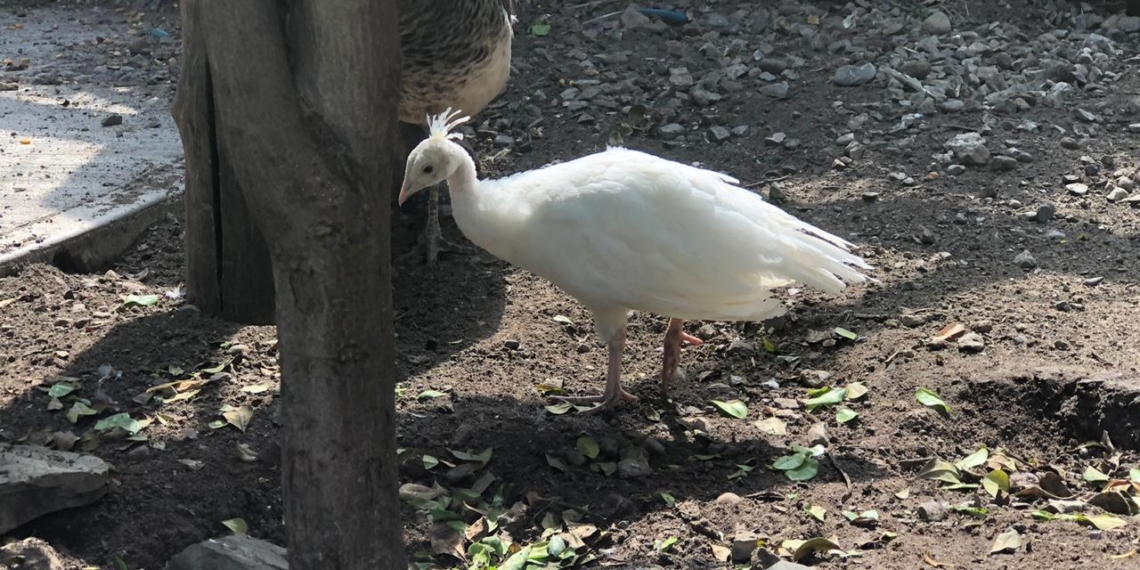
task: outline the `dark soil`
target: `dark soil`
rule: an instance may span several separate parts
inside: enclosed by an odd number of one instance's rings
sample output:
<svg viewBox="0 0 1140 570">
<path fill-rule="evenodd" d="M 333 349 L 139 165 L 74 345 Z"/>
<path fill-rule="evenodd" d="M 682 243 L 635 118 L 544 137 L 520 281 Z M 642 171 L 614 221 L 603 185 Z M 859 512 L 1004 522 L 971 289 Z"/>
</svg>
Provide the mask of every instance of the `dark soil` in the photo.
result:
<svg viewBox="0 0 1140 570">
<path fill-rule="evenodd" d="M 689 323 L 689 330 L 708 341 L 683 353 L 683 378 L 665 401 L 657 392 L 663 317 L 632 315 L 625 363 L 626 387 L 643 400 L 607 417 L 546 413 L 538 385 L 562 383 L 571 394 L 600 390 L 604 359 L 587 312 L 546 282 L 489 257 L 445 257 L 434 270 L 413 263 L 399 266 L 395 286 L 402 482 L 470 486 L 462 474 L 424 469 L 422 456 L 494 449 L 486 470 L 497 476 L 506 506 L 523 501 L 528 511 L 506 529 L 519 545 L 541 540 L 543 515 L 574 507 L 608 535 L 594 550 L 605 567 L 722 567 L 715 550 L 746 531 L 766 540 L 751 564 L 766 569 L 784 541 L 828 536 L 859 558 L 825 555 L 804 562 L 828 569 L 857 564 L 870 568 L 1133 568 L 1140 538 L 1140 519 L 1110 531 L 1029 516 L 1046 502 L 997 504 L 980 490 L 948 491 L 915 476 L 930 457 L 956 462 L 983 446 L 1017 459 L 1020 470 L 1036 477 L 1053 471 L 1085 498 L 1095 489 L 1080 477 L 1089 466 L 1124 478 L 1140 463 L 1140 348 L 1140 209 L 1065 193 L 1061 176 L 1083 172 L 1082 156 L 1134 173 L 1137 139 L 1112 118 L 1075 151 L 1060 147 L 1060 130 L 1014 131 L 1017 120 L 1079 129 L 1070 110 L 1036 107 L 998 128 L 993 137 L 1013 139 L 1036 160 L 1007 173 L 981 168 L 948 177 L 929 158 L 962 127 L 980 127 L 981 113 L 929 116 L 921 129 L 889 134 L 897 120 L 876 84 L 844 89 L 829 83 L 840 60 L 785 34 L 778 49 L 810 59 L 787 101 L 741 91 L 691 118 L 694 126 L 750 124 L 751 134 L 722 144 L 666 141 L 628 132 L 623 144 L 730 173 L 768 194 L 775 177 L 786 208 L 807 221 L 858 242 L 881 282 L 829 298 L 804 289 L 786 292 L 794 309 L 776 324 Z M 174 216 L 152 229 L 106 274 L 77 275 L 38 265 L 0 283 L 0 440 L 48 445 L 57 430 L 85 437 L 74 445 L 115 465 L 112 490 L 94 505 L 42 517 L 11 534 L 42 537 L 67 556 L 69 567 L 155 569 L 188 544 L 228 532 L 220 521 L 243 517 L 251 535 L 281 544 L 284 540 L 277 455 L 279 373 L 273 327 L 241 327 L 203 315 L 176 296 L 182 273 L 181 222 Z M 617 46 L 558 31 L 575 29 L 567 12 L 549 16 L 551 36 L 535 37 L 524 31 L 541 14 L 533 5 L 520 24 L 516 75 L 502 101 L 480 117 L 479 142 L 485 175 L 514 172 L 598 150 L 621 131 L 622 113 L 596 113 L 592 124 L 535 97 L 557 95 L 570 80 L 567 49 L 658 54 L 682 32 L 629 31 Z M 101 418 L 118 411 L 155 420 L 144 430 L 148 443 L 91 438 L 94 416 L 70 424 L 63 411 L 50 411 L 47 390 L 61 376 L 76 378 Z M 825 422 L 829 442 L 816 479 L 798 484 L 766 468 L 796 445 L 811 445 L 809 427 Z M 860 414 L 853 423 L 837 424 L 834 408 L 805 409 L 806 388 L 853 383 L 869 387 L 867 397 L 844 404 Z M 867 157 L 844 169 L 833 168 L 848 119 L 864 111 L 880 113 Z M 196 375 L 216 379 L 190 399 L 164 404 L 140 396 L 148 387 Z M 1007 8 L 983 1 L 952 4 L 972 22 L 1021 21 L 1032 6 L 1016 0 Z M 1132 72 L 1110 91 L 1084 95 L 1091 109 L 1123 109 L 1140 90 L 1140 77 Z M 918 506 L 928 501 L 965 502 L 976 495 L 989 510 L 984 519 L 952 511 L 943 521 L 923 521 Z M 408 505 L 403 520 L 410 555 L 430 558 L 431 521 Z M 650 475 L 624 477 L 589 464 L 616 462 L 631 449 L 649 449 Z M 955 322 L 980 335 L 985 348 L 971 350 L 927 341 Z M 424 219 L 414 211 L 394 214 L 396 255 L 409 248 Z M 633 58 L 609 71 L 665 82 L 658 62 Z M 218 423 L 223 405 L 252 407 L 253 417 L 246 432 Z M 1017 529 L 1025 545 L 1012 554 L 988 555 L 996 534 Z M 936 391 L 953 409 L 941 415 L 915 401 L 918 386 Z M 746 420 L 719 415 L 711 400 L 747 401 Z M 583 433 L 600 442 L 599 460 L 584 463 L 574 444 Z M 1057 208 L 1052 222 L 1032 222 L 1022 213 L 1047 200 Z M 878 510 L 877 527 L 856 526 L 840 512 Z M 802 143 L 795 149 L 765 147 L 763 139 L 778 130 Z M 125 307 L 124 294 L 159 294 L 154 307 Z M 787 435 L 771 435 L 755 424 L 773 416 L 786 421 Z M 494 131 L 517 133 L 511 153 L 492 145 Z M 1037 268 L 1023 269 L 1012 261 L 1023 249 L 1033 252 Z M 824 523 L 804 512 L 812 504 L 826 508 Z M 1106 436 L 1117 449 L 1081 445 Z M 672 536 L 679 540 L 663 554 L 654 545 Z M 833 332 L 837 326 L 859 334 L 852 342 Z M 421 401 L 416 396 L 430 388 L 446 395 Z M 897 171 L 918 181 L 908 186 L 890 176 Z M 732 13 L 732 2 L 711 2 L 720 13 Z M 820 10 L 841 10 L 839 3 L 818 2 Z M 740 464 L 756 470 L 732 479 Z M 582 19 L 612 11 L 600 6 Z"/>
</svg>

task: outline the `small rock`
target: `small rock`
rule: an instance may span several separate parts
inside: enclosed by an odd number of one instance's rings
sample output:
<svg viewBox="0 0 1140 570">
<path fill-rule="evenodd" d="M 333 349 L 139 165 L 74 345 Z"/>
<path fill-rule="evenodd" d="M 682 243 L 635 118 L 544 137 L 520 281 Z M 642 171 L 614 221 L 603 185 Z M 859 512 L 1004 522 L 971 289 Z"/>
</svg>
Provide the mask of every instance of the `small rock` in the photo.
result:
<svg viewBox="0 0 1140 570">
<path fill-rule="evenodd" d="M 949 33 L 952 29 L 952 24 L 949 17 L 943 12 L 939 11 L 935 11 L 922 22 L 922 30 L 931 34 L 944 34 Z"/>
<path fill-rule="evenodd" d="M 1008 156 L 997 156 L 993 158 L 993 168 L 998 171 L 1009 171 L 1014 170 L 1017 166 L 1018 162 L 1016 158 Z"/>
<path fill-rule="evenodd" d="M 731 137 L 731 133 L 726 127 L 715 125 L 709 128 L 710 139 L 714 142 L 720 143 L 725 141 Z"/>
<path fill-rule="evenodd" d="M 1071 150 L 1076 150 L 1080 149 L 1080 143 L 1074 139 L 1070 137 L 1063 137 L 1060 141 L 1060 147 Z"/>
<path fill-rule="evenodd" d="M 905 326 L 911 328 L 922 326 L 927 323 L 927 318 L 921 314 L 915 314 L 907 313 L 899 316 L 899 322 Z"/>
<path fill-rule="evenodd" d="M 958 164 L 953 164 L 947 167 L 947 173 L 956 176 L 965 173 L 967 169 L 964 165 Z"/>
<path fill-rule="evenodd" d="M 1065 185 L 1066 190 L 1071 194 L 1077 196 L 1083 196 L 1087 194 L 1089 189 L 1088 186 L 1082 183 L 1071 183 Z"/>
<path fill-rule="evenodd" d="M 719 504 L 730 505 L 734 505 L 740 503 L 743 499 L 738 494 L 727 492 L 720 495 L 716 498 L 715 502 Z"/>
<path fill-rule="evenodd" d="M 840 146 L 844 146 L 849 144 L 853 142 L 855 137 L 854 133 L 845 133 L 836 139 L 835 143 Z"/>
<path fill-rule="evenodd" d="M 620 22 L 624 27 L 629 28 L 651 27 L 653 23 L 650 17 L 642 13 L 634 6 L 630 5 L 620 16 Z"/>
<path fill-rule="evenodd" d="M 662 136 L 668 139 L 673 139 L 684 134 L 685 130 L 685 127 L 677 123 L 670 123 L 660 127 L 658 131 Z"/>
<path fill-rule="evenodd" d="M 8 570 L 64 570 L 65 567 L 58 554 L 49 544 L 38 538 L 33 537 L 0 546 L 0 568 Z"/>
<path fill-rule="evenodd" d="M 1110 202 L 1116 202 L 1122 200 L 1128 196 L 1129 192 L 1123 188 L 1117 187 L 1113 187 L 1107 196 L 1107 200 Z"/>
<path fill-rule="evenodd" d="M 934 501 L 929 501 L 920 505 L 918 509 L 918 514 L 921 520 L 928 522 L 938 522 L 947 519 L 948 515 L 948 511 L 941 503 Z"/>
<path fill-rule="evenodd" d="M 653 471 L 644 452 L 638 449 L 637 452 L 628 454 L 627 458 L 621 459 L 618 463 L 618 472 L 620 478 L 627 479 L 638 478 L 651 475 Z"/>
<path fill-rule="evenodd" d="M 746 341 L 737 339 L 739 340 L 733 340 L 725 352 L 730 355 L 744 355 L 746 356 L 756 354 L 756 349 L 752 344 Z"/>
<path fill-rule="evenodd" d="M 924 60 L 909 60 L 900 67 L 900 69 L 903 73 L 920 80 L 925 79 L 931 73 L 931 64 Z"/>
<path fill-rule="evenodd" d="M 1014 264 L 1024 269 L 1034 269 L 1037 265 L 1036 260 L 1028 250 L 1024 250 L 1016 256 L 1014 260 Z"/>
<path fill-rule="evenodd" d="M 4 466 L 0 471 L 0 496 L 5 500 L 0 505 L 0 535 L 40 516 L 61 510 L 86 505 L 100 498 L 106 493 L 109 480 L 109 465 L 96 457 L 32 446 L 17 446 L 0 443 L 0 465 Z"/>
<path fill-rule="evenodd" d="M 770 566 L 768 566 L 766 570 L 811 570 L 811 567 L 793 562 L 783 560 L 779 560 Z"/>
<path fill-rule="evenodd" d="M 499 133 L 494 137 L 493 144 L 500 147 L 507 147 L 515 145 L 515 139 L 507 134 Z"/>
<path fill-rule="evenodd" d="M 1088 287 L 1096 287 L 1105 279 L 1101 276 L 1096 276 L 1098 277 L 1094 277 L 1084 280 L 1083 284 Z"/>
<path fill-rule="evenodd" d="M 939 109 L 948 113 L 958 113 L 965 109 L 965 102 L 958 99 L 947 99 L 939 103 Z"/>
<path fill-rule="evenodd" d="M 758 537 L 754 534 L 746 532 L 734 535 L 731 551 L 731 561 L 738 563 L 745 563 L 750 561 L 752 554 L 758 546 Z"/>
<path fill-rule="evenodd" d="M 513 340 L 507 340 L 504 342 L 504 346 L 506 349 L 514 351 L 519 349 L 521 345 L 520 341 L 511 339 Z"/>
<path fill-rule="evenodd" d="M 957 344 L 960 352 L 975 353 L 983 351 L 985 346 L 983 336 L 974 332 L 969 332 L 958 339 Z"/>
<path fill-rule="evenodd" d="M 1120 16 L 1117 21 L 1117 29 L 1126 33 L 1135 33 L 1140 31 L 1140 16 Z"/>
<path fill-rule="evenodd" d="M 853 65 L 845 65 L 836 70 L 834 81 L 838 86 L 855 86 L 868 83 L 875 78 L 877 71 L 874 65 L 870 61 L 857 66 Z"/>
<path fill-rule="evenodd" d="M 190 546 L 171 558 L 165 570 L 287 570 L 286 549 L 263 540 L 241 535 L 231 535 L 220 538 L 207 540 Z"/>
<path fill-rule="evenodd" d="M 946 142 L 944 146 L 949 150 L 963 163 L 967 165 L 986 165 L 990 160 L 990 150 L 985 146 L 985 142 L 980 134 L 974 132 L 958 134 L 950 140 Z"/>
<path fill-rule="evenodd" d="M 1045 223 L 1051 221 L 1055 214 L 1055 207 L 1051 204 L 1046 203 L 1038 205 L 1033 218 L 1036 222 Z"/>
<path fill-rule="evenodd" d="M 101 122 L 102 127 L 108 127 L 120 125 L 123 123 L 123 116 L 116 114 L 105 117 Z"/>
<path fill-rule="evenodd" d="M 151 50 L 148 44 L 147 38 L 145 36 L 136 38 L 128 44 L 128 50 L 132 55 L 149 54 Z"/>
<path fill-rule="evenodd" d="M 789 95 L 789 84 L 785 82 L 781 82 L 777 83 L 772 83 L 760 87 L 759 92 L 764 95 L 777 99 L 786 99 Z"/>
<path fill-rule="evenodd" d="M 769 146 L 781 146 L 785 142 L 786 138 L 786 134 L 782 132 L 778 132 L 764 139 L 765 144 Z"/>
<path fill-rule="evenodd" d="M 826 446 L 829 442 L 826 424 L 822 422 L 818 422 L 810 427 L 807 433 L 807 438 L 811 445 L 822 445 Z"/>
</svg>

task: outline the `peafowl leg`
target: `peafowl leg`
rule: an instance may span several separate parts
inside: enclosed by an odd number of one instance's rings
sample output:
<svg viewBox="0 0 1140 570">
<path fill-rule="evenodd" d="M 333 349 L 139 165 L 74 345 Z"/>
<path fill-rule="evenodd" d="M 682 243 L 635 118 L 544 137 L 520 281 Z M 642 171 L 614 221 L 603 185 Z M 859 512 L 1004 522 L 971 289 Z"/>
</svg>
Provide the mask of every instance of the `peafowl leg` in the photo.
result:
<svg viewBox="0 0 1140 570">
<path fill-rule="evenodd" d="M 660 387 L 662 394 L 666 393 L 675 374 L 679 362 L 682 342 L 686 341 L 693 345 L 699 345 L 703 343 L 701 339 L 685 333 L 683 329 L 683 319 L 673 318 L 669 322 L 668 328 L 664 338 L 663 357 L 663 366 Z"/>
<path fill-rule="evenodd" d="M 608 361 L 605 390 L 602 395 L 571 397 L 560 397 L 559 400 L 573 403 L 586 402 L 596 402 L 598 404 L 585 413 L 593 414 L 612 409 L 622 400 L 637 401 L 637 397 L 625 391 L 621 386 L 621 372 L 622 358 L 625 342 L 625 331 L 623 328 L 617 336 L 608 343 Z"/>
<path fill-rule="evenodd" d="M 427 223 L 413 250 L 403 256 L 401 260 L 418 256 L 426 256 L 427 265 L 434 265 L 441 252 L 466 254 L 475 253 L 473 248 L 453 242 L 444 238 L 442 234 L 439 218 L 439 185 L 429 188 Z"/>
</svg>

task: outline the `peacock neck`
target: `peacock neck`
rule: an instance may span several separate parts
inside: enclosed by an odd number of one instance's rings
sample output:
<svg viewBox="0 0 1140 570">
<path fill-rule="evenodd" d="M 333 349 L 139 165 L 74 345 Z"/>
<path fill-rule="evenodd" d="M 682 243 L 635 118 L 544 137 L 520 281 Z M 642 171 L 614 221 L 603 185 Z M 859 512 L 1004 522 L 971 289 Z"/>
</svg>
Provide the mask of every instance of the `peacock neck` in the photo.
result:
<svg viewBox="0 0 1140 570">
<path fill-rule="evenodd" d="M 454 145 L 461 164 L 452 175 L 446 179 L 450 191 L 454 194 L 474 194 L 479 183 L 475 164 L 471 156 L 458 145 Z"/>
<path fill-rule="evenodd" d="M 474 162 L 466 152 L 462 152 L 461 166 L 447 181 L 451 197 L 453 216 L 459 228 L 472 243 L 509 262 L 514 262 L 518 237 L 518 216 L 509 193 L 504 193 L 498 181 L 480 181 L 477 177 Z"/>
</svg>

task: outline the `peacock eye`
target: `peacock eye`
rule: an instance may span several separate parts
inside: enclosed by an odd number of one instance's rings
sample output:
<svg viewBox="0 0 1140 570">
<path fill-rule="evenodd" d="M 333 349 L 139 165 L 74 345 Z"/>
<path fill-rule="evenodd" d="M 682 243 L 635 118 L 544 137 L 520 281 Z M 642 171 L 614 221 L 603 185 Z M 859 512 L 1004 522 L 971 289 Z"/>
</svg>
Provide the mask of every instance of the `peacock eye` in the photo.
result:
<svg viewBox="0 0 1140 570">
<path fill-rule="evenodd" d="M 429 174 L 433 172 L 434 168 L 432 165 L 428 165 L 423 168 L 422 172 L 426 174 Z"/>
</svg>

